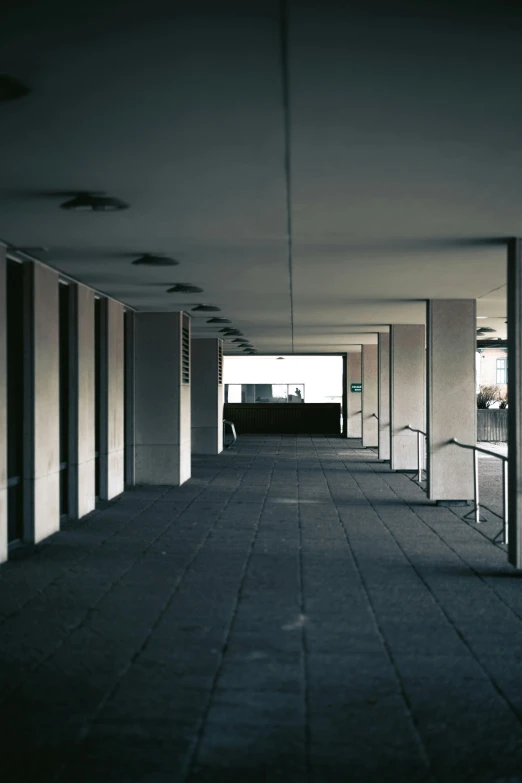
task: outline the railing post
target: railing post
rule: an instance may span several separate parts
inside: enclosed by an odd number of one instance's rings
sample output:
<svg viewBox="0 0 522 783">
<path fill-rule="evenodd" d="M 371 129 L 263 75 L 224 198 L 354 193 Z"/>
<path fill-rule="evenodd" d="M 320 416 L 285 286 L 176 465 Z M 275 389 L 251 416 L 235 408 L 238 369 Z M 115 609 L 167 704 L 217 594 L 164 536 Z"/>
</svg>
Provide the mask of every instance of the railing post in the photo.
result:
<svg viewBox="0 0 522 783">
<path fill-rule="evenodd" d="M 503 543 L 508 545 L 508 476 L 508 464 L 507 460 L 502 460 L 503 470 L 503 502 L 504 524 L 504 539 Z"/>
<path fill-rule="evenodd" d="M 474 488 L 475 510 L 475 521 L 478 525 L 480 522 L 480 514 L 479 491 L 478 454 L 478 452 L 474 449 Z"/>
</svg>

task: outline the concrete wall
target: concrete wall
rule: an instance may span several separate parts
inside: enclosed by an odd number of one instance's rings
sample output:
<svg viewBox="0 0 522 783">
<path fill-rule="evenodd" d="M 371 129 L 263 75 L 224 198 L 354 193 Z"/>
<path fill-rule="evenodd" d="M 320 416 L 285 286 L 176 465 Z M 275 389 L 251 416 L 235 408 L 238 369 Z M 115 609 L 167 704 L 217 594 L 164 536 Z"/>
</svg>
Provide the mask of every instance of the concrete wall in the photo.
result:
<svg viewBox="0 0 522 783">
<path fill-rule="evenodd" d="M 390 337 L 389 333 L 379 333 L 378 338 L 378 414 L 379 418 L 378 427 L 379 432 L 378 445 L 378 456 L 380 460 L 386 461 L 390 459 L 390 440 L 391 436 L 390 431 Z"/>
<path fill-rule="evenodd" d="M 184 483 L 191 476 L 191 412 L 190 385 L 182 382 L 182 327 L 190 328 L 190 319 L 182 313 L 135 313 L 135 484 L 164 485 L 178 485 Z"/>
<path fill-rule="evenodd" d="M 222 371 L 222 341 L 214 338 L 206 339 L 192 339 L 191 344 L 192 355 L 191 366 L 191 418 L 192 453 L 219 455 L 223 449 L 223 394 Z"/>
<path fill-rule="evenodd" d="M 101 479 L 100 484 L 100 498 L 111 499 L 124 492 L 124 317 L 124 306 L 110 298 L 100 302 L 103 308 L 102 327 L 103 338 L 102 365 L 102 396 L 101 417 L 100 460 Z"/>
<path fill-rule="evenodd" d="M 473 499 L 473 452 L 449 443 L 450 439 L 455 438 L 466 444 L 474 444 L 476 435 L 475 353 L 476 349 L 476 300 L 428 300 L 427 306 L 427 373 L 428 495 L 429 499 L 444 501 Z"/>
<path fill-rule="evenodd" d="M 7 355 L 6 334 L 7 330 L 6 309 L 6 258 L 5 249 L 0 246 L 0 562 L 7 560 L 8 544 L 7 492 L 7 365 Z"/>
<path fill-rule="evenodd" d="M 60 525 L 60 476 L 59 407 L 59 290 L 58 273 L 47 267 L 34 263 L 26 263 L 25 270 L 27 311 L 26 316 L 26 366 L 27 374 L 24 434 L 26 445 L 24 479 L 24 537 L 37 543 L 57 531 Z"/>
<path fill-rule="evenodd" d="M 378 420 L 376 417 L 378 414 L 378 345 L 362 345 L 362 443 L 363 447 L 377 447 L 379 438 L 378 435 Z"/>
<path fill-rule="evenodd" d="M 392 470 L 418 470 L 418 434 L 405 428 L 408 426 L 425 431 L 425 395 L 426 391 L 425 344 L 425 328 L 423 324 L 395 324 L 390 327 L 390 409 L 391 431 L 391 457 L 390 466 Z"/>
<path fill-rule="evenodd" d="M 352 383 L 361 383 L 361 352 L 351 352 L 347 354 L 347 438 L 362 438 L 362 394 L 357 392 L 351 392 L 350 388 Z"/>
<path fill-rule="evenodd" d="M 72 342 L 73 346 L 70 367 L 70 441 L 69 445 L 70 463 L 70 516 L 79 518 L 95 509 L 95 373 L 94 316 L 94 291 L 82 285 L 71 285 Z"/>
</svg>

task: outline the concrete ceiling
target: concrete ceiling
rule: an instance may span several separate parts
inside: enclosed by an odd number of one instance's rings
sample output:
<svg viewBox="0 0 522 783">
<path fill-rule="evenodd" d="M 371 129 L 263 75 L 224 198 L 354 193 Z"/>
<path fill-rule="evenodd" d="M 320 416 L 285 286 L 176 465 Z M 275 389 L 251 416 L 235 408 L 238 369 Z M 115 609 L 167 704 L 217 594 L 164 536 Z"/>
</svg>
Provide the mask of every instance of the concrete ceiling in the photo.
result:
<svg viewBox="0 0 522 783">
<path fill-rule="evenodd" d="M 288 0 L 283 29 L 280 3 L 275 0 L 147 0 L 92 0 L 84 5 L 55 0 L 4 0 L 0 17 L 0 71 L 21 78 L 32 90 L 26 98 L 0 104 L 2 175 L 0 185 L 0 237 L 65 272 L 140 310 L 186 310 L 200 302 L 213 304 L 263 352 L 292 352 L 317 352 L 334 352 L 374 340 L 391 323 L 423 322 L 426 298 L 477 298 L 480 322 L 505 337 L 505 237 L 522 235 L 522 57 L 522 9 L 514 2 L 359 2 Z M 131 209 L 118 213 L 72 213 L 59 209 L 60 191 L 101 190 L 129 202 Z M 166 253 L 180 260 L 179 267 L 148 269 L 131 265 L 132 258 L 144 252 Z M 201 295 L 169 295 L 165 289 L 178 281 L 204 287 Z M 194 319 L 195 335 L 216 334 L 201 316 Z"/>
</svg>

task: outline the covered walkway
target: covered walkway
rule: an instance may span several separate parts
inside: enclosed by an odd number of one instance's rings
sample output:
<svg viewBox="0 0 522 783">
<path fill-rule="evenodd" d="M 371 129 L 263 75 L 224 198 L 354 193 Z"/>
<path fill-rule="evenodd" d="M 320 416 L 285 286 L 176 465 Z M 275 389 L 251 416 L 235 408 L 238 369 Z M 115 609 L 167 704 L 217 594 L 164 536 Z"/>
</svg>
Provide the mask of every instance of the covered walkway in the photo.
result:
<svg viewBox="0 0 522 783">
<path fill-rule="evenodd" d="M 196 457 L 192 480 L 178 488 L 137 488 L 61 532 L 32 555 L 12 558 L 0 571 L 2 732 L 1 775 L 2 783 L 113 783 L 175 783 L 179 781 L 300 781 L 415 781 L 514 783 L 522 780 L 522 597 L 519 573 L 508 566 L 505 551 L 450 510 L 428 504 L 421 489 L 404 474 L 394 474 L 354 440 L 275 437 L 243 438 L 235 449 L 216 457 Z"/>
</svg>

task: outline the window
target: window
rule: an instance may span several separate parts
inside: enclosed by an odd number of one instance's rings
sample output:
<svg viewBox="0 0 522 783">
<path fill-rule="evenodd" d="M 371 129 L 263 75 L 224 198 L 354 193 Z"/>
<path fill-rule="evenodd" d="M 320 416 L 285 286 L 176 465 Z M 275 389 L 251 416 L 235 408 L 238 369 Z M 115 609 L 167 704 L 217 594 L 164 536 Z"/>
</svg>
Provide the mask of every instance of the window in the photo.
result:
<svg viewBox="0 0 522 783">
<path fill-rule="evenodd" d="M 507 358 L 500 358 L 496 360 L 496 384 L 507 384 Z"/>
<path fill-rule="evenodd" d="M 225 401 L 231 403 L 304 403 L 305 388 L 304 384 L 261 384 L 225 384 Z"/>
</svg>

